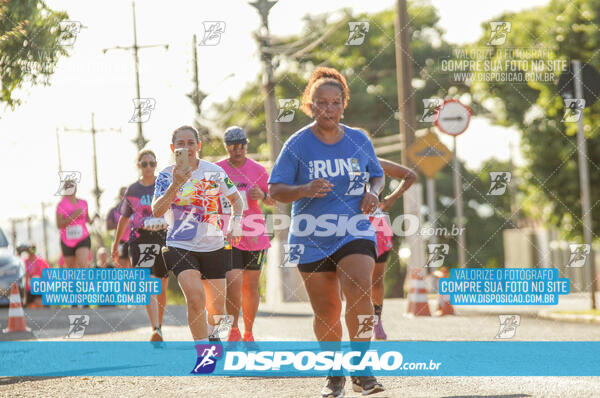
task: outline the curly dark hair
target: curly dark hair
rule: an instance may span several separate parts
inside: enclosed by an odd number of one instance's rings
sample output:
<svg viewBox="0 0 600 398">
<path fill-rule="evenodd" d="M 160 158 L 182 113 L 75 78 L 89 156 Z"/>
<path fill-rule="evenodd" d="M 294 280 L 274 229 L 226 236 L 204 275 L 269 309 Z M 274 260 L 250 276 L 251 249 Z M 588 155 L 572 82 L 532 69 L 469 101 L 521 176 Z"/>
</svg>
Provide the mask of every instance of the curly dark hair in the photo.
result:
<svg viewBox="0 0 600 398">
<path fill-rule="evenodd" d="M 346 109 L 350 95 L 349 89 L 345 77 L 337 70 L 333 68 L 323 67 L 317 67 L 312 73 L 303 94 L 300 108 L 304 113 L 310 117 L 313 117 L 311 106 L 314 94 L 316 90 L 323 85 L 331 85 L 340 89 L 342 96 L 343 108 Z"/>
</svg>

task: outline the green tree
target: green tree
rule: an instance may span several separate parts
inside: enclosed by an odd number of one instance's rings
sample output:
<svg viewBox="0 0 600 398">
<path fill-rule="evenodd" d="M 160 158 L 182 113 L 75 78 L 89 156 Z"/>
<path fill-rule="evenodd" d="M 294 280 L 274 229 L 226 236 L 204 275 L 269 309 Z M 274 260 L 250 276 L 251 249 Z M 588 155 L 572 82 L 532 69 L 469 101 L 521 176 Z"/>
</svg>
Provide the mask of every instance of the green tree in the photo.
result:
<svg viewBox="0 0 600 398">
<path fill-rule="evenodd" d="M 561 123 L 565 108 L 554 81 L 544 82 L 528 80 L 526 84 L 508 83 L 478 83 L 471 87 L 474 96 L 487 106 L 488 113 L 496 123 L 515 126 L 522 131 L 522 149 L 528 164 L 522 172 L 524 178 L 521 190 L 527 194 L 521 204 L 527 216 L 560 227 L 566 238 L 576 238 L 582 235 L 580 192 L 578 172 L 576 138 L 577 123 Z M 563 60 L 566 64 L 576 58 L 600 70 L 600 59 L 597 49 L 600 38 L 600 3 L 592 0 L 553 0 L 548 5 L 516 13 L 503 14 L 492 21 L 509 21 L 513 26 L 503 47 L 542 48 L 546 53 L 542 60 Z M 592 205 L 600 200 L 600 139 L 598 132 L 600 121 L 600 106 L 598 102 L 584 111 L 587 142 Z M 600 233 L 600 212 L 592 211 L 594 234 Z M 486 33 L 475 45 L 484 46 L 490 33 Z M 503 59 L 498 53 L 494 59 Z M 554 79 L 558 79 L 559 70 Z"/>
<path fill-rule="evenodd" d="M 69 33 L 61 30 L 59 23 L 68 19 L 67 12 L 57 12 L 49 9 L 43 1 L 37 0 L 0 0 L 0 101 L 11 107 L 19 106 L 20 100 L 14 97 L 15 91 L 27 83 L 34 85 L 39 84 L 49 84 L 49 79 L 60 55 L 67 55 L 67 50 L 60 46 L 61 39 L 65 39 Z"/>
</svg>

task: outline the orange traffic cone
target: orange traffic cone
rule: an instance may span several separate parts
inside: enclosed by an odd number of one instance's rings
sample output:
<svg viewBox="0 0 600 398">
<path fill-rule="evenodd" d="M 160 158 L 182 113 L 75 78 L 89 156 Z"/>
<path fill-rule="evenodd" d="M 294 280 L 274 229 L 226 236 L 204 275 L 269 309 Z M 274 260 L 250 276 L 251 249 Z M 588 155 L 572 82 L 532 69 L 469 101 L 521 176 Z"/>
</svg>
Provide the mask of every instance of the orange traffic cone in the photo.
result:
<svg viewBox="0 0 600 398">
<path fill-rule="evenodd" d="M 455 315 L 453 307 L 450 302 L 450 295 L 439 295 L 438 300 L 438 309 L 436 315 L 440 316 L 447 315 Z M 443 278 L 449 278 L 449 272 L 446 267 L 442 267 L 437 271 L 433 273 L 438 279 Z"/>
<path fill-rule="evenodd" d="M 14 281 L 11 286 L 8 323 L 7 328 L 3 330 L 3 333 L 18 332 L 29 332 L 31 331 L 26 325 L 23 308 L 22 307 L 18 284 Z"/>
<path fill-rule="evenodd" d="M 424 270 L 421 268 L 414 268 L 411 272 L 410 290 L 408 296 L 408 313 L 417 316 L 431 316 L 428 304 L 428 299 L 425 281 L 424 280 Z"/>
</svg>

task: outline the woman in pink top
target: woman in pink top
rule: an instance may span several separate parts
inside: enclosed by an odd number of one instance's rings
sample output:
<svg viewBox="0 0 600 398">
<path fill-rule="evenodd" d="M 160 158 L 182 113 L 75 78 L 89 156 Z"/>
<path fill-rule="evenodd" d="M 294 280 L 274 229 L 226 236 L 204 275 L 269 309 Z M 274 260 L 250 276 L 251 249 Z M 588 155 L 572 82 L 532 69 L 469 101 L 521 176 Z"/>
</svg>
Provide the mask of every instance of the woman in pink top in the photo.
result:
<svg viewBox="0 0 600 398">
<path fill-rule="evenodd" d="M 73 190 L 70 195 L 65 195 L 58 205 L 56 213 L 56 219 L 57 225 L 60 230 L 61 247 L 65 262 L 66 268 L 85 267 L 90 267 L 90 251 L 91 243 L 89 233 L 85 223 L 91 223 L 88 211 L 88 206 L 86 201 L 76 197 L 77 186 L 75 181 L 71 180 L 67 180 L 64 187 L 66 191 Z"/>
<path fill-rule="evenodd" d="M 228 260 L 229 270 L 226 275 L 227 285 L 226 307 L 228 314 L 233 315 L 233 324 L 229 337 L 229 341 L 239 341 L 242 337 L 238 327 L 238 321 L 241 305 L 245 330 L 242 341 L 254 341 L 252 329 L 259 303 L 259 292 L 258 287 L 261 267 L 265 259 L 266 251 L 270 246 L 270 241 L 266 231 L 264 217 L 259 204 L 259 199 L 269 206 L 276 202 L 268 196 L 268 174 L 263 166 L 246 156 L 247 137 L 243 129 L 234 125 L 225 131 L 225 144 L 229 157 L 216 163 L 223 169 L 236 186 L 243 199 L 244 205 L 243 221 L 242 225 L 244 233 L 239 243 L 233 245 Z M 221 206 L 223 214 L 230 214 L 231 210 L 228 202 L 222 195 Z"/>
<path fill-rule="evenodd" d="M 37 308 L 43 306 L 41 296 L 31 294 L 31 278 L 42 278 L 42 270 L 49 267 L 49 264 L 40 256 L 36 254 L 36 245 L 30 242 L 28 242 L 17 246 L 17 253 L 24 261 L 26 268 L 26 303 L 28 308 Z"/>
</svg>

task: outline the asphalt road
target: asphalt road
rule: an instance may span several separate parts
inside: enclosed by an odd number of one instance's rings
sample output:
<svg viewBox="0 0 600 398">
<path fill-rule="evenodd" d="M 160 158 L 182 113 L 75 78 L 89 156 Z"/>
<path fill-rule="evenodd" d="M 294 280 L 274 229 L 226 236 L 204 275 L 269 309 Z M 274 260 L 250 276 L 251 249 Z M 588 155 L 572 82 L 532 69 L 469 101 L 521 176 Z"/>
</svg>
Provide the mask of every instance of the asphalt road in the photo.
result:
<svg viewBox="0 0 600 398">
<path fill-rule="evenodd" d="M 0 397 L 35 397 L 58 396 L 71 397 L 92 396 L 153 397 L 210 395 L 214 397 L 317 397 L 323 383 L 323 378 L 144 377 L 101 377 L 24 378 L 20 377 L 0 377 Z M 498 314 L 521 314 L 521 324 L 512 340 L 525 341 L 600 341 L 600 325 L 560 322 L 536 318 L 536 309 L 511 307 L 507 308 L 457 308 L 457 316 L 409 318 L 405 316 L 406 300 L 386 300 L 382 319 L 390 340 L 469 341 L 493 341 L 499 328 Z M 386 377 L 381 379 L 387 391 L 375 396 L 408 397 L 596 397 L 600 388 L 600 377 Z M 150 333 L 144 308 L 109 307 L 96 309 L 51 309 L 25 310 L 27 322 L 33 333 L 24 338 L 42 340 L 62 340 L 68 330 L 69 324 L 67 315 L 86 314 L 90 316 L 90 322 L 82 339 L 90 341 L 125 340 L 148 340 Z M 265 340 L 313 340 L 312 314 L 307 303 L 294 303 L 275 306 L 262 305 L 255 327 L 255 338 Z M 169 306 L 166 311 L 163 329 L 166 340 L 192 340 L 186 322 L 185 308 L 181 306 Z M 0 309 L 0 324 L 5 328 L 8 309 Z M 345 396 L 359 396 L 347 386 Z M 3 335 L 4 339 L 17 337 L 17 335 Z"/>
</svg>

